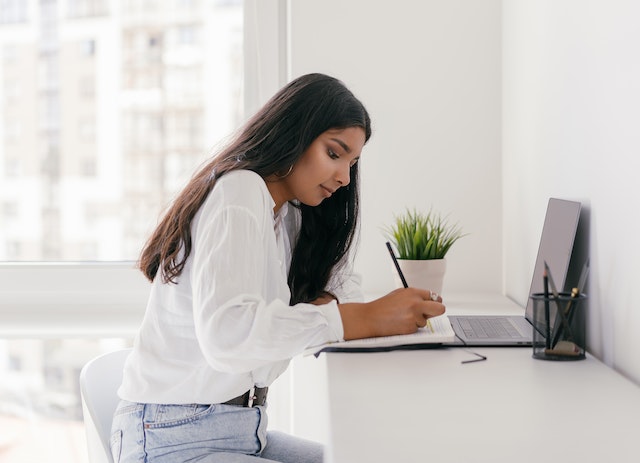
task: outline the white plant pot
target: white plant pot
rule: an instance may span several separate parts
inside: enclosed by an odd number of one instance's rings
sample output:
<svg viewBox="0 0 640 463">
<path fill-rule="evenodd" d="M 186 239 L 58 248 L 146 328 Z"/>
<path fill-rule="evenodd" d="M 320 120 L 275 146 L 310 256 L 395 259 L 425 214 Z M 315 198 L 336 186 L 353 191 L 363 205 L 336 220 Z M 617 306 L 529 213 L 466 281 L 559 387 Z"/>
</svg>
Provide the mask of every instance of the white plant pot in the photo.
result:
<svg viewBox="0 0 640 463">
<path fill-rule="evenodd" d="M 442 295 L 444 277 L 446 269 L 446 259 L 425 260 L 412 260 L 398 259 L 398 263 L 401 269 L 409 287 L 420 288 L 430 290 Z M 401 288 L 403 285 L 394 264 L 392 269 L 396 288 Z"/>
</svg>

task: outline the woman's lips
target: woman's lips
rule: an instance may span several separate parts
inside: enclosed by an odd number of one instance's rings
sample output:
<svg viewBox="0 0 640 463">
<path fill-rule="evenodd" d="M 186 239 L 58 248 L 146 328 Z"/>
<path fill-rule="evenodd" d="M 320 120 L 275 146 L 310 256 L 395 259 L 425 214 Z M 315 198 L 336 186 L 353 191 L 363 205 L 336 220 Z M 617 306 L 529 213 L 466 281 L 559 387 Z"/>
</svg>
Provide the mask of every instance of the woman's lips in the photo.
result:
<svg viewBox="0 0 640 463">
<path fill-rule="evenodd" d="M 324 194 L 325 197 L 328 198 L 336 191 L 328 188 L 323 185 L 320 185 L 323 190 Z"/>
</svg>

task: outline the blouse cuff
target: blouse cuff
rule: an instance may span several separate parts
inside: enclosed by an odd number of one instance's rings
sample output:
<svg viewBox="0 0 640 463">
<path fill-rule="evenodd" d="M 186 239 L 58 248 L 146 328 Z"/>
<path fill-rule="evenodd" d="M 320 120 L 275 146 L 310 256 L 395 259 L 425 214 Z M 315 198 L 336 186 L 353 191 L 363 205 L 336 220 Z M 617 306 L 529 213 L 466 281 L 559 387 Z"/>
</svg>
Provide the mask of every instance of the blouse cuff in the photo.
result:
<svg viewBox="0 0 640 463">
<path fill-rule="evenodd" d="M 337 301 L 334 300 L 326 305 L 326 310 L 323 311 L 326 315 L 329 327 L 330 332 L 333 338 L 331 341 L 344 341 L 344 329 Z"/>
</svg>

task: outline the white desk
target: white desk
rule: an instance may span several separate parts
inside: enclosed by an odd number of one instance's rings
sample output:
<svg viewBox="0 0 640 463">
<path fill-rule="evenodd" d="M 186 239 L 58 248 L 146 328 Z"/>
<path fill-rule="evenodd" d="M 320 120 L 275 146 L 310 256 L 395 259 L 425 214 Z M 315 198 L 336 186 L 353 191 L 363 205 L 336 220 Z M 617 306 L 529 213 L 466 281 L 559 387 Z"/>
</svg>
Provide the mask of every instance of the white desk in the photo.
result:
<svg viewBox="0 0 640 463">
<path fill-rule="evenodd" d="M 486 361 L 468 364 L 459 362 L 472 357 L 461 348 L 367 354 L 323 354 L 326 362 L 329 421 L 328 461 L 332 463 L 392 463 L 433 462 L 440 463 L 509 462 L 584 463 L 609 461 L 618 463 L 640 461 L 638 442 L 640 438 L 640 388 L 592 357 L 575 362 L 555 362 L 532 359 L 530 348 L 475 348 L 489 357 Z M 449 302 L 448 313 L 468 312 L 465 300 Z M 509 302 L 495 312 L 520 311 Z"/>
</svg>

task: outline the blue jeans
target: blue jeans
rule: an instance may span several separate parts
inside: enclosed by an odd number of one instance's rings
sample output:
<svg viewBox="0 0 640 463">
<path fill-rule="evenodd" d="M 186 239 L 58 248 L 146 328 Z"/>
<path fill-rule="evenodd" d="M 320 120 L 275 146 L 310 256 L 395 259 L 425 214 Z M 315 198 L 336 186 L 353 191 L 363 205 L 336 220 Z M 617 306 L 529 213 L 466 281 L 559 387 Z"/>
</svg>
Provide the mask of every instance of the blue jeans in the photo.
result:
<svg viewBox="0 0 640 463">
<path fill-rule="evenodd" d="M 283 463 L 323 463 L 323 449 L 320 444 L 288 435 L 282 432 L 266 432 L 267 419 L 265 407 L 259 406 L 251 408 L 223 404 L 205 405 L 194 404 L 182 405 L 143 404 L 121 401 L 114 415 L 110 445 L 115 463 L 183 463 L 187 462 L 254 463 L 278 462 Z"/>
</svg>

